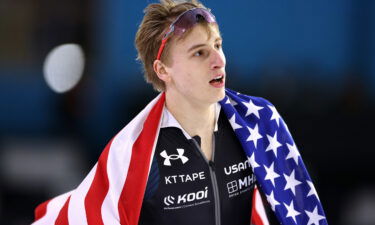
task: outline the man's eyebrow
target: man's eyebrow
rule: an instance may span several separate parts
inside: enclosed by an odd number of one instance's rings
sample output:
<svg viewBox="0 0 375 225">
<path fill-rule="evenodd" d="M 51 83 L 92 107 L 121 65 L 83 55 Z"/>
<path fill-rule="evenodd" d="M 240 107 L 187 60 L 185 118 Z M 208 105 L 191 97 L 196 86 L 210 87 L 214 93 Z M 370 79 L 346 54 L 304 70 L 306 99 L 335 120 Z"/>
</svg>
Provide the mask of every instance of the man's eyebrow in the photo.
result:
<svg viewBox="0 0 375 225">
<path fill-rule="evenodd" d="M 200 47 L 205 46 L 207 45 L 205 44 L 196 44 L 198 45 L 193 45 L 192 47 L 188 49 L 188 53 L 189 52 Z"/>
<path fill-rule="evenodd" d="M 196 44 L 198 45 L 194 45 L 188 49 L 188 53 L 189 52 L 200 47 L 208 45 L 206 44 Z M 214 42 L 222 41 L 222 39 L 223 38 L 220 37 L 216 38 Z"/>
</svg>

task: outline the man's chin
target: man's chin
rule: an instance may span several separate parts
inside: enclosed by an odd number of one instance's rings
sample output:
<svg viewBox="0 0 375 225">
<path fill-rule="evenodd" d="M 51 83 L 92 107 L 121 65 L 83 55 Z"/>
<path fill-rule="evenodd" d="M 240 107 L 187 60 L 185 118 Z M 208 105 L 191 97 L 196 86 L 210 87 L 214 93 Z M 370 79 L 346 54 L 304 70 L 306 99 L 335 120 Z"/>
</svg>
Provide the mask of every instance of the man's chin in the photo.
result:
<svg viewBox="0 0 375 225">
<path fill-rule="evenodd" d="M 222 100 L 225 96 L 225 88 L 223 87 L 224 88 L 220 88 L 220 91 L 219 89 L 215 97 L 215 102 L 218 102 Z"/>
</svg>

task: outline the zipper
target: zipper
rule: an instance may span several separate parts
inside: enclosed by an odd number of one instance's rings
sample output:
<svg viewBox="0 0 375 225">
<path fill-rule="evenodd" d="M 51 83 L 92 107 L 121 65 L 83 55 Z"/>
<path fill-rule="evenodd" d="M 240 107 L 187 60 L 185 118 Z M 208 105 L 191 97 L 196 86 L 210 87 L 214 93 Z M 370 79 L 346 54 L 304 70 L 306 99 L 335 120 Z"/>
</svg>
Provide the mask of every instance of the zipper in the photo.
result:
<svg viewBox="0 0 375 225">
<path fill-rule="evenodd" d="M 214 161 L 215 151 L 215 132 L 213 135 L 212 147 L 213 149 L 212 156 L 212 160 L 208 160 L 203 153 L 202 149 L 194 138 L 192 138 L 193 142 L 197 148 L 202 157 L 203 157 L 209 168 L 211 181 L 212 181 L 213 190 L 214 198 L 215 218 L 215 225 L 221 225 L 220 203 L 219 193 L 217 179 L 215 171 L 215 165 Z"/>
<path fill-rule="evenodd" d="M 220 225 L 221 224 L 220 213 L 220 201 L 218 187 L 216 175 L 215 170 L 215 164 L 213 161 L 209 161 L 209 166 L 210 170 L 211 178 L 213 184 L 213 188 L 215 208 L 215 223 L 216 225 Z"/>
</svg>

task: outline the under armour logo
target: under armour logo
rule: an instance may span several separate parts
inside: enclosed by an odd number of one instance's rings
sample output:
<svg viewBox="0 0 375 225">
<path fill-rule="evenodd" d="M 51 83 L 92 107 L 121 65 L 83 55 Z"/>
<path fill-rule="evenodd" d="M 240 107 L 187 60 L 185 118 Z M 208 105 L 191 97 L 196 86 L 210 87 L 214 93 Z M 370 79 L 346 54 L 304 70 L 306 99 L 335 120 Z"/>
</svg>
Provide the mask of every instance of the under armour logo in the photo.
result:
<svg viewBox="0 0 375 225">
<path fill-rule="evenodd" d="M 165 159 L 164 162 L 164 166 L 171 166 L 171 160 L 175 160 L 180 159 L 184 165 L 189 159 L 185 156 L 183 155 L 184 153 L 184 149 L 178 148 L 177 149 L 178 154 L 174 154 L 168 155 L 166 151 L 167 150 L 165 150 L 159 154 Z"/>
</svg>

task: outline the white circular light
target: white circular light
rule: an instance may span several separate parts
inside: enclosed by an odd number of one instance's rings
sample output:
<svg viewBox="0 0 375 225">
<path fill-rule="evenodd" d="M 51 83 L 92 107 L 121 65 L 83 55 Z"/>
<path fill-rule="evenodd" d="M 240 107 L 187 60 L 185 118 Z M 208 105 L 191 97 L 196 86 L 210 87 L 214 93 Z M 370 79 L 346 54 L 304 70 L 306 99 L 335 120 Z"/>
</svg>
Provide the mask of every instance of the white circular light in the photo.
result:
<svg viewBox="0 0 375 225">
<path fill-rule="evenodd" d="M 75 44 L 63 44 L 52 49 L 48 54 L 44 62 L 43 73 L 44 71 L 44 77 L 49 87 L 54 91 L 58 93 L 63 93 L 68 91 L 75 87 L 81 78 L 83 73 L 85 60 L 83 50 L 79 45 Z"/>
</svg>

